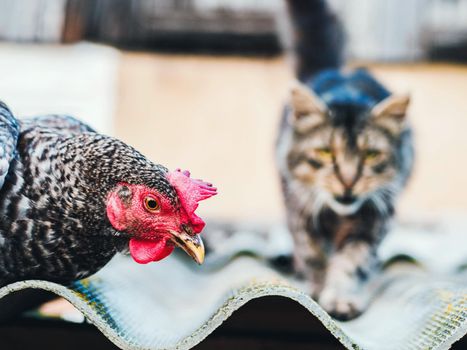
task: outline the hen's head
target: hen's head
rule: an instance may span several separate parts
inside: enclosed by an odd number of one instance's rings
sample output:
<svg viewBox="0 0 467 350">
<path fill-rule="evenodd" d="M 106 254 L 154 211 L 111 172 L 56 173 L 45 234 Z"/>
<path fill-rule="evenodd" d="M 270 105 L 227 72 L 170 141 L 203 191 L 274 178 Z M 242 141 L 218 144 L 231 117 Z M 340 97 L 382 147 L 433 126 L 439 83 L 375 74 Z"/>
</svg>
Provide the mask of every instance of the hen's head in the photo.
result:
<svg viewBox="0 0 467 350">
<path fill-rule="evenodd" d="M 136 262 L 144 264 L 154 261 L 158 261 L 166 257 L 178 246 L 193 258 L 200 265 L 204 259 L 204 247 L 199 234 L 205 226 L 204 221 L 194 213 L 200 200 L 206 199 L 216 194 L 216 189 L 209 183 L 191 178 L 189 172 L 177 170 L 165 173 L 165 178 L 150 186 L 146 184 L 133 184 L 122 182 L 112 189 L 108 196 L 106 205 L 108 218 L 111 224 L 117 231 L 124 232 L 130 236 L 129 247 L 131 255 Z"/>
</svg>

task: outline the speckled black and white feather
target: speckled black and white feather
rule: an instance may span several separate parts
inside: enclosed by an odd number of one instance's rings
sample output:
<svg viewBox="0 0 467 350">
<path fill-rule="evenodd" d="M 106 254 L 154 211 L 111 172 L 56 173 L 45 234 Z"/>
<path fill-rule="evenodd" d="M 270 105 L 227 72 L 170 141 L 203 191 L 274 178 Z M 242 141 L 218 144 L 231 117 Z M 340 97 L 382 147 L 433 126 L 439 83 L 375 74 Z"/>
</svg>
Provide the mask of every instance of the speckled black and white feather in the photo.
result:
<svg viewBox="0 0 467 350">
<path fill-rule="evenodd" d="M 0 129 L 0 189 L 2 185 L 3 186 L 11 161 L 14 157 L 16 153 L 16 146 L 19 133 L 19 125 L 16 119 L 12 115 L 9 109 L 4 103 L 0 101 L 0 122 L 2 126 Z"/>
<path fill-rule="evenodd" d="M 115 254 L 127 247 L 128 237 L 113 228 L 106 216 L 106 197 L 110 190 L 120 182 L 146 185 L 166 195 L 177 206 L 178 198 L 175 191 L 166 178 L 167 169 L 151 162 L 133 148 L 116 139 L 99 134 L 86 125 L 71 117 L 65 116 L 47 116 L 17 121 L 5 105 L 0 103 L 0 182 L 0 286 L 10 282 L 32 278 L 67 283 L 94 273 L 107 263 Z"/>
</svg>

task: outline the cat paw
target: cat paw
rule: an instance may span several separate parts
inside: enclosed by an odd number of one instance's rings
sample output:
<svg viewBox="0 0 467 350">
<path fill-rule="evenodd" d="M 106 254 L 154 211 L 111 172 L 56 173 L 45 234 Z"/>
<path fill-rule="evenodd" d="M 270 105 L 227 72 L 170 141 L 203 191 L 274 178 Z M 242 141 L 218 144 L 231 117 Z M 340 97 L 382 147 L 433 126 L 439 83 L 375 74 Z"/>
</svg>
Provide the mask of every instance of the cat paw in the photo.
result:
<svg viewBox="0 0 467 350">
<path fill-rule="evenodd" d="M 319 297 L 318 301 L 322 308 L 332 317 L 340 321 L 347 321 L 355 318 L 362 314 L 365 309 L 365 304 L 363 300 L 355 295 L 340 295 L 334 291 L 324 290 Z"/>
</svg>

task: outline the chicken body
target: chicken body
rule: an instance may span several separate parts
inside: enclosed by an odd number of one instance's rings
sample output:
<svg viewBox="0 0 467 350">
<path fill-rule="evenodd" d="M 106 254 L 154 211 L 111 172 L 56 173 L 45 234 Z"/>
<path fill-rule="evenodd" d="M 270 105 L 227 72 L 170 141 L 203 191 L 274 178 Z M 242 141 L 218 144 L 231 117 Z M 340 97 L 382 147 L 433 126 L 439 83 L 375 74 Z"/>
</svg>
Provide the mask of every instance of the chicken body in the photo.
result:
<svg viewBox="0 0 467 350">
<path fill-rule="evenodd" d="M 123 217 L 132 222 L 135 229 L 116 229 L 109 218 L 109 210 L 115 211 L 109 203 L 109 197 L 123 182 L 126 195 L 131 199 L 131 185 L 146 187 L 168 203 L 175 216 L 183 209 L 179 196 L 180 190 L 175 188 L 168 179 L 168 170 L 164 167 L 153 163 L 131 147 L 116 139 L 98 134 L 88 126 L 70 117 L 64 116 L 49 116 L 17 121 L 5 105 L 0 104 L 0 286 L 19 280 L 30 279 L 42 279 L 64 283 L 89 276 L 101 268 L 119 251 L 126 250 L 130 239 L 136 235 L 145 235 L 154 241 L 166 234 L 154 229 L 146 229 L 143 224 L 134 223 L 136 219 L 127 213 Z M 130 204 L 119 204 L 121 208 L 131 210 Z M 179 226 L 186 228 L 189 224 L 176 221 Z M 125 198 L 119 189 L 116 199 Z M 169 254 L 171 246 L 167 243 Z"/>
</svg>

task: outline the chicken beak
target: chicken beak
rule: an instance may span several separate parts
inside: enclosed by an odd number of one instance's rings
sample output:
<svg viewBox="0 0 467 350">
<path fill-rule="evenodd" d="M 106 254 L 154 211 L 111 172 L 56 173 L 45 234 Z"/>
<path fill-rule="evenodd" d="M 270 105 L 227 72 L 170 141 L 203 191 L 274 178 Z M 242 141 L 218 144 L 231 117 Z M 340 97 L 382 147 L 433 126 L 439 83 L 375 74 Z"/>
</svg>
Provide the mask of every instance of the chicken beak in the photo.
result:
<svg viewBox="0 0 467 350">
<path fill-rule="evenodd" d="M 193 234 L 184 229 L 182 232 L 171 232 L 173 238 L 173 242 L 179 247 L 185 251 L 188 255 L 192 257 L 194 261 L 201 265 L 204 261 L 205 255 L 205 251 L 203 242 L 201 239 L 199 234 Z"/>
</svg>

